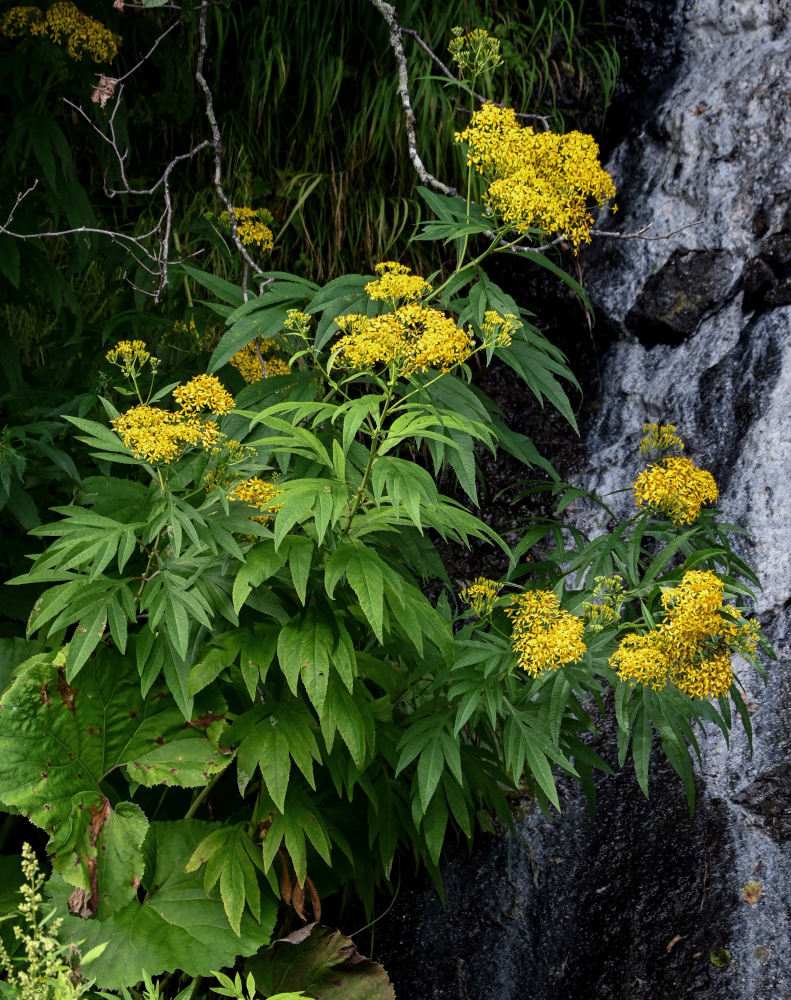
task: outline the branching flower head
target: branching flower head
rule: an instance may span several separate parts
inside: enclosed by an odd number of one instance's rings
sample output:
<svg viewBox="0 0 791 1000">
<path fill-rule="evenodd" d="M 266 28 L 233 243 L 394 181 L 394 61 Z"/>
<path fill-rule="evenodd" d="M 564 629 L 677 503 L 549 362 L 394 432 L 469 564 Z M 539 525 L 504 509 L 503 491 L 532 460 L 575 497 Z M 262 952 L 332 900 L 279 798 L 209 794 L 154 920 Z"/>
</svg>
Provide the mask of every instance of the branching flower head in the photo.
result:
<svg viewBox="0 0 791 1000">
<path fill-rule="evenodd" d="M 535 676 L 546 670 L 552 670 L 580 660 L 587 649 L 582 638 L 585 626 L 583 619 L 562 609 L 558 597 L 551 591 L 535 590 L 526 592 L 514 598 L 514 606 L 506 609 L 506 613 L 512 620 L 512 646 L 518 657 L 518 664 L 528 673 Z"/>
<path fill-rule="evenodd" d="M 471 608 L 472 612 L 480 617 L 484 617 L 491 613 L 499 594 L 503 588 L 503 584 L 484 577 L 476 577 L 474 581 L 459 592 L 459 598 Z"/>
<path fill-rule="evenodd" d="M 481 330 L 484 346 L 490 347 L 507 347 L 511 345 L 513 334 L 524 325 L 515 314 L 508 313 L 504 316 L 493 310 L 487 310 L 484 314 L 484 318 Z"/>
<path fill-rule="evenodd" d="M 642 429 L 643 435 L 640 441 L 639 448 L 639 454 L 653 458 L 666 453 L 680 453 L 685 447 L 683 440 L 676 434 L 677 426 L 668 424 L 662 426 L 655 423 L 644 424 Z"/>
<path fill-rule="evenodd" d="M 601 631 L 609 625 L 617 624 L 620 620 L 621 610 L 625 601 L 625 595 L 623 578 L 616 573 L 613 577 L 595 576 L 595 586 L 591 596 L 593 600 L 584 602 L 585 616 L 588 622 L 589 631 L 594 634 Z"/>
<path fill-rule="evenodd" d="M 638 476 L 634 484 L 635 499 L 638 507 L 645 504 L 648 508 L 663 514 L 676 524 L 691 524 L 697 519 L 704 504 L 716 501 L 719 492 L 712 474 L 695 466 L 687 457 L 670 456 L 663 459 L 661 463 L 651 465 Z"/>
<path fill-rule="evenodd" d="M 588 206 L 591 201 L 601 206 L 616 195 L 611 176 L 601 168 L 598 146 L 592 136 L 574 131 L 562 135 L 550 132 L 537 133 L 529 126 L 519 125 L 514 110 L 487 103 L 473 115 L 468 127 L 454 138 L 468 145 L 468 163 L 490 181 L 484 199 L 490 211 L 501 218 L 504 224 L 520 233 L 536 229 L 548 234 L 566 236 L 576 251 L 582 243 L 589 242 L 593 219 Z"/>
<path fill-rule="evenodd" d="M 457 327 L 456 322 L 441 311 L 414 303 L 408 303 L 391 312 L 370 318 L 359 314 L 336 317 L 335 321 L 345 335 L 336 344 L 342 365 L 369 371 L 379 366 L 395 365 L 399 375 L 409 375 L 421 370 L 434 369 L 447 372 L 465 361 L 472 351 L 473 345 L 468 333 Z"/>
<path fill-rule="evenodd" d="M 432 291 L 432 286 L 418 275 L 414 275 L 408 267 L 396 262 L 389 261 L 377 264 L 375 270 L 379 278 L 365 285 L 365 290 L 371 300 L 388 300 L 394 303 L 399 300 L 411 301 L 420 299 Z"/>
<path fill-rule="evenodd" d="M 125 376 L 131 378 L 136 378 L 148 362 L 153 375 L 159 367 L 159 360 L 153 357 L 147 349 L 144 340 L 122 340 L 117 343 L 115 347 L 108 351 L 105 357 L 108 362 L 120 368 Z"/>
<path fill-rule="evenodd" d="M 485 29 L 477 28 L 465 34 L 461 27 L 454 27 L 448 49 L 462 76 L 477 77 L 499 67 L 503 62 L 500 51 L 500 40 L 492 36 Z"/>
<path fill-rule="evenodd" d="M 236 222 L 236 229 L 239 239 L 244 246 L 254 248 L 263 253 L 271 251 L 274 245 L 274 236 L 271 227 L 274 220 L 270 212 L 264 209 L 254 209 L 243 206 L 232 206 Z M 230 213 L 226 210 L 219 215 L 219 223 L 230 232 L 231 228 Z"/>
</svg>

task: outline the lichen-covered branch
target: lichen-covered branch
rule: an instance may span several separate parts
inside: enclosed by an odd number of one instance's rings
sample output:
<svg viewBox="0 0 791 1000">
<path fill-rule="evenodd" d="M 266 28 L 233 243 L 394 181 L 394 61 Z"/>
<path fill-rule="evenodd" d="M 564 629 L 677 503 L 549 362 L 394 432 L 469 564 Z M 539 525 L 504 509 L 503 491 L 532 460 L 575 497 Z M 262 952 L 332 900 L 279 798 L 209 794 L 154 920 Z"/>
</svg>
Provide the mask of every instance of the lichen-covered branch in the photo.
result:
<svg viewBox="0 0 791 1000">
<path fill-rule="evenodd" d="M 388 25 L 391 46 L 398 66 L 398 92 L 404 111 L 409 157 L 422 184 L 449 196 L 457 196 L 457 190 L 436 178 L 428 171 L 418 153 L 416 131 L 416 120 L 410 97 L 407 65 L 401 39 L 401 29 L 397 20 L 395 8 L 384 0 L 369 0 Z"/>
</svg>

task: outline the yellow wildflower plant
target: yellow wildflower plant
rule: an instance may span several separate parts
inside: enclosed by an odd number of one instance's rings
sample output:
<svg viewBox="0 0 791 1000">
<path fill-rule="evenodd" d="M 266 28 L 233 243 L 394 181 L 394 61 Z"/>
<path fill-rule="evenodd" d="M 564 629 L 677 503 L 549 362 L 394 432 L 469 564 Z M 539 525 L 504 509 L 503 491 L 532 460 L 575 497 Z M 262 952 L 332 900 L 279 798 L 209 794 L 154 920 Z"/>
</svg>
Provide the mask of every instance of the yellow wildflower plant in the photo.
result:
<svg viewBox="0 0 791 1000">
<path fill-rule="evenodd" d="M 716 483 L 710 472 L 700 469 L 688 457 L 668 456 L 660 463 L 652 464 L 639 475 L 634 484 L 635 501 L 638 507 L 645 505 L 649 508 L 668 517 L 675 525 L 691 524 L 699 517 L 702 505 L 716 501 L 718 494 Z"/>
<path fill-rule="evenodd" d="M 414 275 L 408 267 L 392 261 L 376 264 L 375 271 L 379 278 L 365 285 L 365 290 L 371 300 L 387 300 L 393 302 L 400 300 L 405 300 L 409 301 L 418 300 L 432 291 L 432 286 L 419 275 Z"/>
<path fill-rule="evenodd" d="M 272 214 L 264 209 L 255 209 L 243 206 L 232 206 L 236 222 L 236 230 L 242 244 L 247 247 L 252 247 L 263 253 L 271 251 L 274 245 L 274 235 L 270 227 L 273 222 Z M 230 214 L 227 210 L 219 215 L 219 222 L 230 231 L 231 227 Z"/>
<path fill-rule="evenodd" d="M 485 577 L 476 577 L 473 582 L 459 592 L 459 597 L 464 603 L 468 604 L 473 612 L 480 617 L 484 617 L 492 611 L 498 596 L 503 588 L 503 584 Z"/>
<path fill-rule="evenodd" d="M 652 456 L 669 452 L 681 452 L 685 446 L 681 437 L 676 433 L 677 427 L 671 424 L 661 425 L 654 423 L 644 424 L 642 430 L 643 435 L 640 441 L 639 448 L 639 454 Z"/>
<path fill-rule="evenodd" d="M 598 146 L 592 136 L 577 131 L 561 134 L 550 132 L 536 132 L 529 126 L 519 125 L 513 108 L 503 108 L 487 103 L 473 115 L 468 127 L 454 137 L 468 146 L 467 163 L 490 180 L 484 199 L 488 209 L 500 218 L 505 225 L 519 233 L 534 229 L 566 237 L 577 252 L 582 243 L 590 242 L 590 230 L 594 221 L 588 206 L 591 201 L 601 205 L 615 197 L 615 187 L 609 174 L 601 168 Z"/>
<path fill-rule="evenodd" d="M 500 50 L 500 40 L 484 29 L 477 28 L 465 34 L 460 26 L 452 29 L 453 36 L 448 46 L 453 61 L 458 66 L 460 75 L 476 77 L 499 67 L 503 62 Z"/>
<path fill-rule="evenodd" d="M 512 621 L 512 647 L 518 655 L 518 665 L 531 675 L 535 676 L 547 670 L 555 670 L 563 666 L 580 660 L 586 651 L 583 635 L 585 626 L 583 619 L 562 609 L 559 599 L 552 591 L 534 590 L 525 592 L 514 598 L 514 606 L 504 610 Z"/>
<path fill-rule="evenodd" d="M 181 386 L 176 387 L 173 391 L 173 397 L 179 405 L 184 414 L 196 414 L 204 411 L 220 414 L 228 413 L 234 406 L 233 396 L 227 391 L 217 377 L 209 374 L 200 374 Z"/>
<path fill-rule="evenodd" d="M 81 61 L 85 55 L 95 63 L 110 62 L 117 56 L 121 38 L 95 19 L 85 14 L 67 0 L 51 4 L 45 13 L 35 6 L 14 6 L 0 18 L 0 34 L 12 39 L 27 36 L 35 37 L 44 36 L 63 49 L 72 60 Z"/>
<path fill-rule="evenodd" d="M 493 310 L 487 310 L 484 314 L 484 318 L 481 330 L 484 346 L 507 347 L 511 345 L 513 334 L 524 325 L 515 314 L 508 313 L 504 316 Z"/>
<path fill-rule="evenodd" d="M 283 344 L 272 338 L 256 338 L 235 353 L 230 360 L 230 364 L 238 370 L 247 384 L 254 384 L 267 377 L 272 377 L 291 373 L 291 369 L 288 363 L 279 353 L 283 348 Z"/>
<path fill-rule="evenodd" d="M 341 363 L 353 368 L 370 370 L 378 366 L 394 365 L 400 375 L 409 375 L 421 370 L 438 369 L 445 374 L 465 361 L 474 348 L 469 333 L 457 327 L 455 321 L 439 310 L 408 302 L 392 312 L 369 318 L 359 314 L 336 317 L 335 321 L 345 335 L 336 344 Z"/>
<path fill-rule="evenodd" d="M 252 520 L 264 525 L 275 515 L 280 508 L 279 504 L 270 503 L 275 497 L 283 492 L 272 483 L 257 477 L 251 477 L 237 484 L 227 495 L 230 500 L 243 502 L 257 509 L 260 513 L 250 516 Z"/>
</svg>

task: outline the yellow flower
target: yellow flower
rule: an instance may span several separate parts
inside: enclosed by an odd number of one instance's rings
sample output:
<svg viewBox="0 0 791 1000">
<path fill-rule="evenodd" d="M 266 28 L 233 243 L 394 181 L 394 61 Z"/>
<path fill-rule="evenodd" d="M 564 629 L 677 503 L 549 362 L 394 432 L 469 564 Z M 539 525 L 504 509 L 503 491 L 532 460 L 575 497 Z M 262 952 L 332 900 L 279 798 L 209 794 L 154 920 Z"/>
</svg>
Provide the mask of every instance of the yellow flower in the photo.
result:
<svg viewBox="0 0 791 1000">
<path fill-rule="evenodd" d="M 260 381 L 266 377 L 272 377 L 291 373 L 291 368 L 285 359 L 279 356 L 277 352 L 283 349 L 283 344 L 271 338 L 258 340 L 258 350 L 256 350 L 256 340 L 254 340 L 234 354 L 229 363 L 237 368 L 247 384 L 252 384 Z"/>
<path fill-rule="evenodd" d="M 617 672 L 620 678 L 632 684 L 640 684 L 660 690 L 666 685 L 669 667 L 667 655 L 661 640 L 662 636 L 658 629 L 644 634 L 629 634 L 622 639 L 616 651 L 609 659 L 610 666 Z"/>
<path fill-rule="evenodd" d="M 489 310 L 484 313 L 484 319 L 481 329 L 484 345 L 506 347 L 511 346 L 513 333 L 523 325 L 516 315 L 509 313 L 503 316 L 493 310 Z"/>
<path fill-rule="evenodd" d="M 585 625 L 582 619 L 562 609 L 558 597 L 550 591 L 536 590 L 526 592 L 514 598 L 515 607 L 507 608 L 506 613 L 512 620 L 512 646 L 518 657 L 518 664 L 528 673 L 535 676 L 546 670 L 555 669 L 581 659 L 587 649 L 582 639 Z"/>
<path fill-rule="evenodd" d="M 664 457 L 661 464 L 653 464 L 640 474 L 634 484 L 635 499 L 638 506 L 644 505 L 665 515 L 676 524 L 693 523 L 698 517 L 703 504 L 716 501 L 719 491 L 710 472 L 699 469 L 687 457 Z"/>
<path fill-rule="evenodd" d="M 236 222 L 237 233 L 241 242 L 245 246 L 251 246 L 263 253 L 272 250 L 274 243 L 274 237 L 270 226 L 273 221 L 271 213 L 264 209 L 254 209 L 242 206 L 232 206 Z M 219 221 L 230 230 L 230 214 L 227 210 L 219 215 Z"/>
<path fill-rule="evenodd" d="M 235 486 L 228 495 L 229 499 L 243 502 L 257 509 L 262 513 L 251 516 L 251 520 L 265 525 L 280 508 L 279 504 L 271 505 L 272 499 L 284 491 L 276 488 L 275 484 L 263 480 L 258 477 L 254 477 L 244 480 Z"/>
<path fill-rule="evenodd" d="M 677 429 L 675 425 L 661 425 L 655 424 L 645 424 L 642 429 L 643 433 L 639 446 L 640 455 L 652 455 L 665 452 L 682 451 L 685 446 L 683 440 L 675 433 Z"/>
<path fill-rule="evenodd" d="M 176 414 L 157 407 L 144 404 L 132 408 L 111 421 L 114 430 L 120 435 L 125 446 L 129 447 L 137 457 L 154 464 L 174 462 L 180 456 L 186 444 L 193 442 L 187 439 L 194 437 L 194 428 L 183 428 Z"/>
<path fill-rule="evenodd" d="M 471 610 L 481 618 L 490 613 L 499 594 L 503 587 L 502 583 L 483 577 L 476 577 L 473 583 L 462 589 L 459 593 L 459 598 L 470 606 Z"/>
<path fill-rule="evenodd" d="M 377 366 L 394 364 L 401 375 L 409 375 L 417 371 L 432 368 L 446 372 L 460 364 L 470 355 L 473 346 L 469 335 L 450 318 L 438 310 L 407 302 L 393 312 L 370 318 L 357 314 L 336 317 L 335 321 L 345 334 L 337 343 L 342 363 L 350 367 L 369 370 Z"/>
<path fill-rule="evenodd" d="M 734 652 L 753 654 L 757 648 L 759 623 L 745 620 L 734 607 L 726 606 L 729 617 L 723 614 L 723 582 L 711 571 L 686 571 L 678 587 L 667 589 L 662 595 L 662 602 L 667 614 L 658 627 L 645 634 L 625 636 L 609 662 L 621 678 L 631 683 L 648 684 L 658 690 L 671 683 L 689 697 L 713 698 L 727 694 L 734 679 L 730 658 Z"/>
<path fill-rule="evenodd" d="M 135 379 L 147 362 L 149 364 L 153 373 L 159 366 L 159 360 L 152 357 L 146 347 L 146 343 L 140 339 L 130 341 L 119 341 L 116 346 L 106 353 L 106 360 L 120 368 L 125 376 Z"/>
<path fill-rule="evenodd" d="M 395 262 L 390 261 L 377 264 L 375 270 L 380 277 L 376 280 L 365 285 L 365 290 L 371 300 L 417 300 L 432 291 L 432 286 L 421 277 L 412 274 L 409 268 Z"/>
<path fill-rule="evenodd" d="M 224 414 L 233 409 L 234 403 L 233 397 L 222 385 L 215 375 L 202 374 L 195 377 L 182 386 L 176 387 L 173 391 L 173 397 L 179 404 L 183 413 L 190 415 L 205 411 L 220 414 Z"/>
<path fill-rule="evenodd" d="M 30 6 L 13 7 L 0 18 L 0 33 L 10 38 L 21 37 L 26 34 L 33 36 L 45 35 L 55 44 L 63 48 L 71 59 L 79 62 L 85 55 L 95 62 L 108 62 L 116 57 L 122 39 L 92 17 L 83 13 L 72 3 L 67 0 L 51 4 L 44 15 L 38 8 Z"/>
<path fill-rule="evenodd" d="M 602 205 L 616 195 L 611 176 L 600 167 L 598 146 L 592 136 L 574 131 L 562 135 L 550 132 L 537 133 L 529 126 L 520 126 L 513 110 L 487 103 L 473 115 L 469 127 L 454 137 L 468 145 L 468 163 L 491 181 L 484 197 L 487 207 L 509 227 L 520 233 L 533 229 L 565 236 L 577 251 L 582 242 L 589 242 L 593 218 L 588 208 L 590 200 Z"/>
</svg>

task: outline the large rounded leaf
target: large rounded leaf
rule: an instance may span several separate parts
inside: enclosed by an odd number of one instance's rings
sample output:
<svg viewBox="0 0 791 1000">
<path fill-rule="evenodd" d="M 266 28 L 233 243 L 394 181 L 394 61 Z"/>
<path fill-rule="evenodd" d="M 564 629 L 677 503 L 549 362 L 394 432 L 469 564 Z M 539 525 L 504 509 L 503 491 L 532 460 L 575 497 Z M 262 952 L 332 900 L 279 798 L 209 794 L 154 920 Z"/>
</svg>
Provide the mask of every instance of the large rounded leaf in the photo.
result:
<svg viewBox="0 0 791 1000">
<path fill-rule="evenodd" d="M 187 727 L 179 710 L 165 690 L 153 689 L 142 699 L 137 676 L 129 672 L 128 663 L 112 651 L 104 650 L 82 670 L 76 686 L 70 685 L 50 654 L 36 656 L 20 671 L 0 702 L 0 802 L 19 810 L 51 835 L 49 847 L 56 870 L 88 897 L 72 901 L 73 908 L 94 912 L 126 904 L 132 897 L 142 874 L 143 860 L 140 848 L 148 823 L 139 807 L 130 802 L 111 805 L 102 783 L 113 770 L 123 767 L 129 779 L 142 785 L 169 784 L 191 787 L 205 785 L 210 776 L 226 767 L 227 759 L 209 740 L 201 723 L 216 717 L 222 705 Z"/>
<path fill-rule="evenodd" d="M 266 883 L 263 888 L 259 924 L 246 911 L 241 918 L 238 935 L 230 926 L 218 889 L 206 892 L 202 872 L 185 873 L 185 866 L 196 847 L 212 830 L 212 824 L 193 820 L 152 823 L 143 846 L 146 862 L 141 888 L 144 901 L 135 900 L 105 919 L 66 916 L 62 932 L 73 942 L 82 942 L 80 949 L 84 953 L 99 943 L 108 942 L 106 950 L 90 964 L 90 974 L 102 989 L 117 989 L 139 982 L 145 972 L 152 976 L 168 971 L 180 970 L 191 976 L 208 975 L 211 970 L 233 965 L 237 956 L 249 956 L 270 940 L 277 913 L 277 902 Z M 61 914 L 65 911 L 69 888 L 57 874 L 53 875 L 48 885 Z"/>
</svg>

